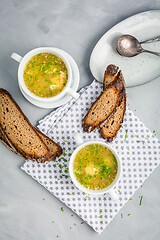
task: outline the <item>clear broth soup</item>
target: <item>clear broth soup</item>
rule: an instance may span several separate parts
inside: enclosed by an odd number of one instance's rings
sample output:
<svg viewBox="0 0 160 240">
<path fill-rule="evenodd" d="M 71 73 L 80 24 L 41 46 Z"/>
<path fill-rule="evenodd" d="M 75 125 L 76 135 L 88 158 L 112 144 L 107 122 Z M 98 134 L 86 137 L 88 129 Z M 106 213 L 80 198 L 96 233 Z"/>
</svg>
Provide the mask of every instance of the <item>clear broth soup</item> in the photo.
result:
<svg viewBox="0 0 160 240">
<path fill-rule="evenodd" d="M 73 171 L 76 178 L 79 183 L 83 186 L 88 189 L 95 190 L 100 190 L 105 188 L 109 186 L 115 179 L 117 174 L 118 168 L 118 164 L 116 158 L 112 152 L 111 150 L 104 146 L 99 144 L 92 144 L 86 146 L 79 150 L 74 159 L 73 164 Z"/>
<path fill-rule="evenodd" d="M 40 97 L 47 98 L 49 98 L 55 96 L 61 92 L 65 87 L 67 83 L 68 79 L 68 71 L 66 66 L 63 60 L 54 54 L 45 52 L 33 56 L 27 63 L 24 69 L 23 77 L 25 85 L 30 91 L 31 92 Z"/>
</svg>

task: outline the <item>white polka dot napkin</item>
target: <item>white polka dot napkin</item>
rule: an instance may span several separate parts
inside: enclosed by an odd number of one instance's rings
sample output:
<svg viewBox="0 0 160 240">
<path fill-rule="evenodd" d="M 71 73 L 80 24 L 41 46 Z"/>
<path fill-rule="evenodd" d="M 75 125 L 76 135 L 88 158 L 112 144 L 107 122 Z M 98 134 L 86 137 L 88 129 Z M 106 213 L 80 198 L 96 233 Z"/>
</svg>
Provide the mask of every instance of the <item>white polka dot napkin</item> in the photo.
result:
<svg viewBox="0 0 160 240">
<path fill-rule="evenodd" d="M 21 167 L 25 172 L 42 185 L 49 191 L 77 214 L 97 232 L 101 233 L 128 200 L 146 179 L 160 163 L 160 143 L 153 133 L 150 132 L 138 118 L 134 115 L 132 111 L 127 108 L 122 128 L 120 130 L 116 138 L 110 145 L 116 149 L 122 161 L 122 177 L 115 188 L 115 190 L 119 196 L 119 202 L 114 202 L 108 194 L 97 196 L 86 196 L 86 194 L 77 189 L 72 182 L 68 173 L 68 165 L 71 153 L 73 152 L 76 146 L 73 136 L 74 132 L 79 132 L 84 140 L 84 141 L 93 140 L 97 140 L 106 141 L 102 139 L 98 130 L 89 134 L 83 132 L 81 125 L 82 119 L 85 115 L 93 102 L 102 91 L 102 85 L 94 80 L 91 85 L 85 88 L 80 91 L 80 97 L 76 102 L 72 99 L 69 103 L 53 112 L 49 115 L 39 122 L 38 128 L 62 146 L 64 153 L 57 161 L 40 164 L 36 162 L 28 161 Z"/>
</svg>

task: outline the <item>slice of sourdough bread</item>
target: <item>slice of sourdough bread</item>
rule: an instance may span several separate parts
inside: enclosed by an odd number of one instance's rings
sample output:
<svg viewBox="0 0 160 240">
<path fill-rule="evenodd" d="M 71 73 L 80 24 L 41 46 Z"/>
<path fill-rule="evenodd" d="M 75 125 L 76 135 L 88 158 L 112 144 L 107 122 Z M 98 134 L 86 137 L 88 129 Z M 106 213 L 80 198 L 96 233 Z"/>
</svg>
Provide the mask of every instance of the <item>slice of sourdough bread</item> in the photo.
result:
<svg viewBox="0 0 160 240">
<path fill-rule="evenodd" d="M 107 119 L 106 124 L 105 122 L 101 128 L 101 134 L 104 139 L 107 139 L 108 142 L 112 142 L 116 136 L 121 126 L 121 124 L 123 121 L 126 105 L 126 98 L 124 95 L 123 97 L 119 105 L 120 106 L 117 106 L 113 115 Z"/>
<path fill-rule="evenodd" d="M 119 69 L 118 67 L 112 64 L 110 64 L 106 69 L 105 71 L 103 85 L 103 90 L 105 90 L 108 85 L 115 80 L 116 77 L 118 73 L 118 69 Z"/>
<path fill-rule="evenodd" d="M 49 153 L 49 161 L 54 160 L 55 160 L 55 158 L 60 156 L 62 153 L 62 148 L 56 143 L 40 131 L 39 130 L 35 128 L 36 131 L 40 137 L 46 145 L 48 147 Z M 44 160 L 40 160 L 41 164 L 43 161 Z"/>
<path fill-rule="evenodd" d="M 17 154 L 17 153 L 16 149 L 12 148 L 12 147 L 7 140 L 1 130 L 0 131 L 0 139 L 2 142 L 8 149 Z"/>
<path fill-rule="evenodd" d="M 4 89 L 0 89 L 0 127 L 3 134 L 7 140 L 14 149 L 25 158 L 27 159 L 36 160 L 40 161 L 39 160 L 43 159 L 43 161 L 49 159 L 49 152 L 47 147 L 36 132 L 31 124 L 20 108 L 9 93 L 5 90 Z"/>
<path fill-rule="evenodd" d="M 11 151 L 16 154 L 21 155 L 19 156 L 24 157 L 19 153 L 17 151 L 10 143 L 6 138 L 4 133 L 2 133 L 1 129 L 0 131 L 0 139 L 3 144 Z"/>
<path fill-rule="evenodd" d="M 41 138 L 43 142 L 47 145 L 49 152 L 49 159 L 48 159 L 49 161 L 54 160 L 55 160 L 55 158 L 60 156 L 62 153 L 62 148 L 56 143 L 52 140 L 37 129 L 35 128 L 36 131 Z M 5 137 L 5 136 L 1 131 L 0 129 L 0 139 L 8 149 L 17 154 L 18 154 L 17 150 L 15 149 L 14 148 L 10 143 Z M 41 159 L 36 160 L 41 163 L 45 162 L 46 161 L 48 160 L 45 158 L 43 158 Z M 21 155 L 23 157 L 20 153 L 19 155 Z"/>
<path fill-rule="evenodd" d="M 124 85 L 123 81 L 121 77 L 121 73 L 119 72 L 116 76 L 113 82 L 111 82 L 108 86 L 101 94 L 98 98 L 93 104 L 86 115 L 82 122 L 82 126 L 84 130 L 85 131 L 89 133 L 90 132 L 98 128 L 99 128 L 99 126 L 103 124 L 103 123 L 112 113 L 116 107 L 117 106 L 118 106 L 122 96 L 121 93 L 124 87 Z"/>
<path fill-rule="evenodd" d="M 120 72 L 121 78 L 124 84 L 123 95 L 123 96 L 117 107 L 115 109 L 112 115 L 106 119 L 106 121 L 100 126 L 101 130 L 101 134 L 104 139 L 107 139 L 108 143 L 109 142 L 113 141 L 117 134 L 120 128 L 123 121 L 126 108 L 126 87 L 124 79 L 121 70 Z M 117 74 L 117 72 L 113 70 L 117 69 L 117 67 L 113 65 L 109 65 L 106 70 L 105 73 L 103 85 L 103 88 L 106 89 L 108 85 L 108 83 L 109 85 L 111 80 L 111 83 L 116 76 Z"/>
</svg>

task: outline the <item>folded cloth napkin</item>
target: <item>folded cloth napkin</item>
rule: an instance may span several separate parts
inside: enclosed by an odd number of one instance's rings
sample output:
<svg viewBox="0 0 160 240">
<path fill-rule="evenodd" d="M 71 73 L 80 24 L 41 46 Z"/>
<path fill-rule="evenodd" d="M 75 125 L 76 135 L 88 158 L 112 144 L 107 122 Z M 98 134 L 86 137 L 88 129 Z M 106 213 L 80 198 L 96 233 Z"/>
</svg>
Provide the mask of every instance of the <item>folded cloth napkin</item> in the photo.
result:
<svg viewBox="0 0 160 240">
<path fill-rule="evenodd" d="M 115 148 L 122 161 L 122 176 L 115 188 L 115 190 L 119 196 L 118 202 L 113 201 L 108 194 L 97 196 L 86 195 L 75 187 L 70 178 L 68 172 L 68 165 L 70 157 L 76 146 L 73 136 L 74 132 L 79 132 L 84 140 L 84 141 L 95 140 L 106 141 L 102 139 L 98 130 L 89 134 L 84 132 L 81 126 L 83 118 L 92 104 L 102 91 L 102 85 L 94 80 L 93 83 L 80 91 L 80 96 L 77 101 L 72 100 L 64 106 L 56 110 L 39 122 L 38 128 L 61 145 L 64 151 L 63 155 L 55 161 L 42 164 L 35 162 L 27 161 L 22 167 L 23 170 L 37 181 L 75 212 L 97 232 L 101 233 L 138 188 L 160 163 L 160 143 L 153 133 L 150 132 L 138 118 L 134 115 L 132 111 L 127 108 L 124 119 L 123 125 L 114 141 L 110 145 Z"/>
</svg>

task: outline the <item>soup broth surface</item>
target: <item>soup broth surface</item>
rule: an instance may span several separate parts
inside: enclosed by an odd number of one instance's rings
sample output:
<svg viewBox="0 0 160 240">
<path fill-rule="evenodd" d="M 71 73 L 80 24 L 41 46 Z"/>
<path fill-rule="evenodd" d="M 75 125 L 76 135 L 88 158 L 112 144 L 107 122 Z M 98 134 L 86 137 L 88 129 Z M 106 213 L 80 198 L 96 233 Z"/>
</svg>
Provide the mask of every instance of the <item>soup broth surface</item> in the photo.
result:
<svg viewBox="0 0 160 240">
<path fill-rule="evenodd" d="M 78 182 L 86 188 L 89 189 L 94 190 L 98 190 L 103 189 L 107 187 L 113 182 L 116 177 L 118 169 L 118 164 L 116 158 L 112 152 L 106 147 L 102 145 L 98 144 L 92 144 L 84 147 L 78 151 L 73 162 L 73 168 L 74 174 Z"/>
<path fill-rule="evenodd" d="M 45 52 L 33 56 L 27 63 L 24 69 L 23 78 L 26 86 L 31 92 L 40 97 L 47 98 L 55 96 L 61 92 L 63 90 L 67 83 L 68 79 L 68 71 L 66 66 L 63 60 L 54 54 Z"/>
</svg>

